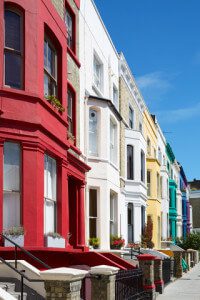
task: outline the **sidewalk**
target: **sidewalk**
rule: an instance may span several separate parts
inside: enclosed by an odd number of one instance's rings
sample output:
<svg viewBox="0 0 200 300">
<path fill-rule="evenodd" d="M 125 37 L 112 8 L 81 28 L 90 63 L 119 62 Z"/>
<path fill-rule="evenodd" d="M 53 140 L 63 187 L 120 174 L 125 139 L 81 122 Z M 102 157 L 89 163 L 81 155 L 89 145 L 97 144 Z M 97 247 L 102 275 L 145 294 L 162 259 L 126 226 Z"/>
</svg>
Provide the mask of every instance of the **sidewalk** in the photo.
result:
<svg viewBox="0 0 200 300">
<path fill-rule="evenodd" d="M 166 286 L 164 290 L 164 294 L 157 297 L 157 300 L 180 300 L 178 299 L 185 300 L 200 300 L 200 264 L 199 262 L 192 270 L 187 273 L 181 278 Z"/>
</svg>

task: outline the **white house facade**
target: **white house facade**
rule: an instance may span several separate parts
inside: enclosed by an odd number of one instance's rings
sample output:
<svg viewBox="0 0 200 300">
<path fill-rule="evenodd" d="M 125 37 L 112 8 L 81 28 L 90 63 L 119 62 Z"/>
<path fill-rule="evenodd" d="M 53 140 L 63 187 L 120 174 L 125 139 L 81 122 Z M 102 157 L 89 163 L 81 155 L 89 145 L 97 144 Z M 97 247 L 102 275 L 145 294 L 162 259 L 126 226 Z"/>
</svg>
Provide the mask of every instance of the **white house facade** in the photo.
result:
<svg viewBox="0 0 200 300">
<path fill-rule="evenodd" d="M 162 240 L 166 240 L 169 236 L 169 177 L 167 167 L 166 145 L 166 140 L 160 127 L 158 123 L 155 125 L 157 126 L 158 140 L 158 147 L 157 152 L 158 160 L 160 164 L 160 180 L 161 200 L 161 238 Z"/>
<path fill-rule="evenodd" d="M 80 75 L 80 148 L 83 154 L 83 158 L 91 168 L 87 178 L 86 207 L 86 235 L 87 239 L 96 237 L 100 239 L 100 249 L 105 250 L 110 248 L 110 235 L 121 235 L 121 215 L 120 202 L 121 198 L 120 181 L 120 170 L 119 159 L 120 151 L 119 146 L 121 117 L 118 111 L 119 101 L 119 85 L 118 62 L 119 57 L 94 3 L 92 0 L 81 0 L 80 17 L 80 62 L 81 62 Z"/>
<path fill-rule="evenodd" d="M 119 101 L 120 113 L 122 117 L 121 128 L 121 139 L 120 141 L 121 153 L 120 157 L 121 191 L 124 196 L 124 202 L 122 198 L 121 206 L 122 210 L 122 236 L 124 237 L 126 244 L 133 242 L 140 242 L 145 223 L 145 217 L 147 196 L 146 181 L 146 142 L 143 135 L 143 111 L 145 107 L 145 104 L 135 82 L 134 78 L 122 53 L 121 52 L 119 63 L 120 80 L 119 83 Z"/>
</svg>

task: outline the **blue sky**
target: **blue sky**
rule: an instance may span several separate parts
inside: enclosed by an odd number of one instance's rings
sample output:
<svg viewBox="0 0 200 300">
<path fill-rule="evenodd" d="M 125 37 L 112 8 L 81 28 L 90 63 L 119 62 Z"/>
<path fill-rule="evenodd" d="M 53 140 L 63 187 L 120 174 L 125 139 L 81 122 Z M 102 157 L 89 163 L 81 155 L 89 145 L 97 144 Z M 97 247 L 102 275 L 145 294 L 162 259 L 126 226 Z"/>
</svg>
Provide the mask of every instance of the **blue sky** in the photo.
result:
<svg viewBox="0 0 200 300">
<path fill-rule="evenodd" d="M 200 0 L 127 0 L 122 1 L 110 0 L 94 0 L 97 6 L 104 22 L 118 51 L 122 51 L 126 58 L 138 83 L 144 98 L 151 112 L 157 115 L 157 118 L 166 137 L 172 147 L 177 160 L 183 165 L 188 180 L 200 178 L 200 68 Z"/>
</svg>

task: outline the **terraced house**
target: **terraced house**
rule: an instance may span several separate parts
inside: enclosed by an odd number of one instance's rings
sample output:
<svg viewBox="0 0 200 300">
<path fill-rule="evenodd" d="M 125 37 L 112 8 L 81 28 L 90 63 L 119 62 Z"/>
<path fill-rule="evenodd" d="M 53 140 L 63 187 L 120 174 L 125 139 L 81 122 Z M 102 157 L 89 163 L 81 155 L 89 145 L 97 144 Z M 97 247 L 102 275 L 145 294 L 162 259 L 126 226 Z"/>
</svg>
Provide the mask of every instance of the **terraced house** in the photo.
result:
<svg viewBox="0 0 200 300">
<path fill-rule="evenodd" d="M 153 224 L 153 236 L 152 240 L 156 248 L 160 248 L 161 238 L 161 201 L 160 178 L 160 163 L 158 159 L 157 153 L 158 145 L 158 138 L 156 125 L 156 121 L 155 117 L 151 115 L 147 108 L 144 112 L 144 134 L 147 146 L 147 158 L 146 156 L 147 164 L 147 180 L 146 178 L 147 186 L 147 198 L 148 196 L 147 205 L 147 217 L 151 217 Z"/>
<path fill-rule="evenodd" d="M 136 83 L 127 63 L 122 53 L 121 52 L 119 63 L 120 76 L 119 83 L 119 100 L 120 112 L 123 119 L 121 122 L 120 149 L 120 169 L 121 191 L 124 198 L 122 205 L 123 212 L 122 221 L 122 234 L 127 244 L 131 242 L 140 242 L 144 230 L 146 210 L 147 193 L 146 184 L 146 142 L 143 133 L 143 112 L 145 108 L 145 103 L 137 87 Z"/>
<path fill-rule="evenodd" d="M 0 4 L 1 21 L 0 25 L 2 31 L 0 56 L 5 65 L 0 71 L 1 83 L 0 92 L 1 96 L 0 129 L 0 230 L 22 225 L 26 233 L 24 243 L 26 247 L 38 247 L 42 249 L 47 246 L 46 241 L 48 234 L 57 232 L 64 238 L 71 235 L 70 244 L 66 243 L 65 247 L 69 249 L 84 249 L 85 241 L 84 193 L 85 185 L 85 174 L 90 168 L 80 159 L 79 140 L 79 121 L 76 117 L 79 110 L 77 100 L 79 96 L 79 80 L 78 33 L 79 1 L 46 1 L 36 0 L 24 1 L 18 0 L 8 1 L 4 0 Z"/>
</svg>

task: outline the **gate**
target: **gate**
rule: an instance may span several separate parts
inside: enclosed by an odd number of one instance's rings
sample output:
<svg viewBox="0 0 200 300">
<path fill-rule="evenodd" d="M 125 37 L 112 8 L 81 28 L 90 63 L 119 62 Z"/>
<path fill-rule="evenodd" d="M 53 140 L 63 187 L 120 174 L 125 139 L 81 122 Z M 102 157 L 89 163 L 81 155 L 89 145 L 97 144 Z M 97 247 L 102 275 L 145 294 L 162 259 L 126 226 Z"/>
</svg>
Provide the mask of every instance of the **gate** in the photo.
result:
<svg viewBox="0 0 200 300">
<path fill-rule="evenodd" d="M 150 299 L 148 294 L 144 291 L 143 286 L 143 274 L 141 270 L 139 269 L 134 269 L 130 270 L 121 270 L 117 273 L 116 277 L 115 288 L 115 299 L 118 300 L 133 300 L 137 299 L 140 300 L 145 300 Z"/>
</svg>

